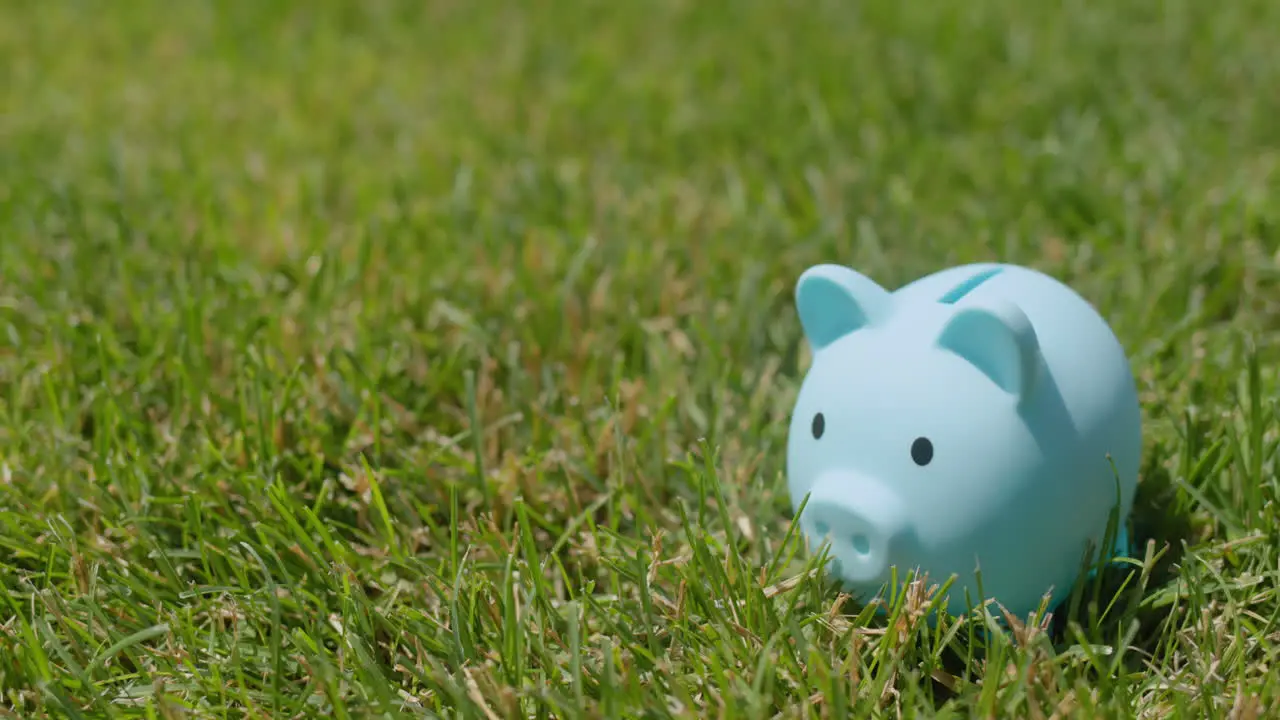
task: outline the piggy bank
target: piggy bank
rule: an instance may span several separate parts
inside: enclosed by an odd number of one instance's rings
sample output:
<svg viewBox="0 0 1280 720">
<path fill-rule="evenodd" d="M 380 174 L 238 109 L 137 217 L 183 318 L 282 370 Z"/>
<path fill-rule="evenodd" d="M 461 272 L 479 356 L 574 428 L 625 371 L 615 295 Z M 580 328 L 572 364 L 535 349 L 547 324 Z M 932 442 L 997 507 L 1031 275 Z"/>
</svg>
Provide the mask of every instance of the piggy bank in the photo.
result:
<svg viewBox="0 0 1280 720">
<path fill-rule="evenodd" d="M 1122 552 L 1128 546 L 1124 527 L 1135 491 L 1141 448 L 1141 420 L 1134 379 L 1124 350 L 1104 319 L 1074 290 L 1039 271 L 1006 264 L 975 264 L 951 268 L 922 278 L 891 292 L 851 268 L 823 263 L 802 273 L 795 288 L 798 316 L 814 358 L 801 384 L 790 423 L 786 467 L 791 502 L 812 548 L 828 541 L 829 569 L 853 595 L 869 600 L 889 586 L 895 566 L 900 583 L 909 572 L 927 573 L 931 585 L 953 579 L 946 607 L 953 616 L 992 600 L 1021 618 L 1037 610 L 1047 594 L 1051 609 L 1067 597 L 1086 564 L 1097 560 L 1114 513 L 1120 522 L 1111 526 Z"/>
</svg>

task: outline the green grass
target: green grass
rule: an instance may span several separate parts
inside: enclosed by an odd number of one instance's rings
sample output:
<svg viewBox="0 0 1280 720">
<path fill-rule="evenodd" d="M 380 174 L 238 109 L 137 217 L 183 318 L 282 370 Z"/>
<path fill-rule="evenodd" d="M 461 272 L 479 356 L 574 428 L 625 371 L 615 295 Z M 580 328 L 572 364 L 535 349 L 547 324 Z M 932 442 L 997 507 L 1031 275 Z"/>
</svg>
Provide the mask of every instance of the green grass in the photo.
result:
<svg viewBox="0 0 1280 720">
<path fill-rule="evenodd" d="M 699 0 L 525 2 L 8 0 L 0 17 L 0 716 L 37 717 L 633 717 L 1259 718 L 1280 701 L 1277 361 L 1280 357 L 1280 4 L 1268 2 L 1087 3 Z M 1135 515 L 1137 560 L 1108 570 L 1051 619 L 998 633 L 989 614 L 927 622 L 928 602 L 915 591 L 881 620 L 831 588 L 793 537 L 782 469 L 790 404 L 808 359 L 790 295 L 797 275 L 816 262 L 850 263 L 891 287 L 953 263 L 994 259 L 1032 265 L 1069 282 L 1103 311 L 1130 353 L 1144 403 L 1144 463 Z"/>
</svg>

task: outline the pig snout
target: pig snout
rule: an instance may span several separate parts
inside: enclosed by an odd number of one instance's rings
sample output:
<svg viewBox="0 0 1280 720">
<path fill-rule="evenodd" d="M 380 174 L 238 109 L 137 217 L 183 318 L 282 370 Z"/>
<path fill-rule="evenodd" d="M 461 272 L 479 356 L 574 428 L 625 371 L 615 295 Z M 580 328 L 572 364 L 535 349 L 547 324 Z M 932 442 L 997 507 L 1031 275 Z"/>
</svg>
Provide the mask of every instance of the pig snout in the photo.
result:
<svg viewBox="0 0 1280 720">
<path fill-rule="evenodd" d="M 803 528 L 816 547 L 825 541 L 830 543 L 829 557 L 833 560 L 835 573 L 846 581 L 859 584 L 887 580 L 887 573 L 903 543 L 907 530 L 907 523 L 900 499 L 882 484 L 866 480 L 850 474 L 824 474 L 814 485 L 804 511 Z"/>
</svg>

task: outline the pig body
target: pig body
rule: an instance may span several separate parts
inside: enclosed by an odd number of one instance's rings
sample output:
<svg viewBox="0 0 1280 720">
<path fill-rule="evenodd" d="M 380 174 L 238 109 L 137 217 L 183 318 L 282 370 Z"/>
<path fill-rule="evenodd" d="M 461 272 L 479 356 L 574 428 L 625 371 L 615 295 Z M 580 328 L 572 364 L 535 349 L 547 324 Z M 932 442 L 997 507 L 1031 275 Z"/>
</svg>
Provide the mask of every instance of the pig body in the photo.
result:
<svg viewBox="0 0 1280 720">
<path fill-rule="evenodd" d="M 951 268 L 917 280 L 892 293 L 852 269 L 835 265 L 817 265 L 800 276 L 796 292 L 798 314 L 814 355 L 796 400 L 789 431 L 787 471 L 792 508 L 804 507 L 799 526 L 813 544 L 830 541 L 831 571 L 853 592 L 868 600 L 891 582 L 891 566 L 901 580 L 909 570 L 923 571 L 939 586 L 953 576 L 947 608 L 956 615 L 991 599 L 1021 618 L 1036 610 L 1048 593 L 1051 608 L 1067 596 L 1080 575 L 1089 545 L 1100 550 L 1111 515 L 1117 513 L 1121 535 L 1135 492 L 1141 447 L 1141 419 L 1134 380 L 1123 348 L 1098 311 L 1072 289 L 1035 269 L 1000 264 L 975 264 Z"/>
</svg>

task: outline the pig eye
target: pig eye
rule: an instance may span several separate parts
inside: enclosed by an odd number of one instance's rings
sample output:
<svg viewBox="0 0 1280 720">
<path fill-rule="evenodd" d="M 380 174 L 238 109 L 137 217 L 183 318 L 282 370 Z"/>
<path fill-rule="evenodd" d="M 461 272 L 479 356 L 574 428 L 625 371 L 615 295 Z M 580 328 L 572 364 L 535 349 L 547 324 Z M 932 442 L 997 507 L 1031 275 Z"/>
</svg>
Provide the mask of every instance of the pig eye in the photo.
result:
<svg viewBox="0 0 1280 720">
<path fill-rule="evenodd" d="M 928 465 L 931 461 L 934 453 L 933 445 L 929 439 L 924 437 L 917 437 L 911 446 L 910 451 L 912 459 L 917 465 L 922 466 Z"/>
<path fill-rule="evenodd" d="M 823 414 L 820 412 L 815 414 L 813 419 L 811 428 L 812 434 L 815 439 L 820 439 L 824 432 L 825 428 L 825 420 Z"/>
</svg>

